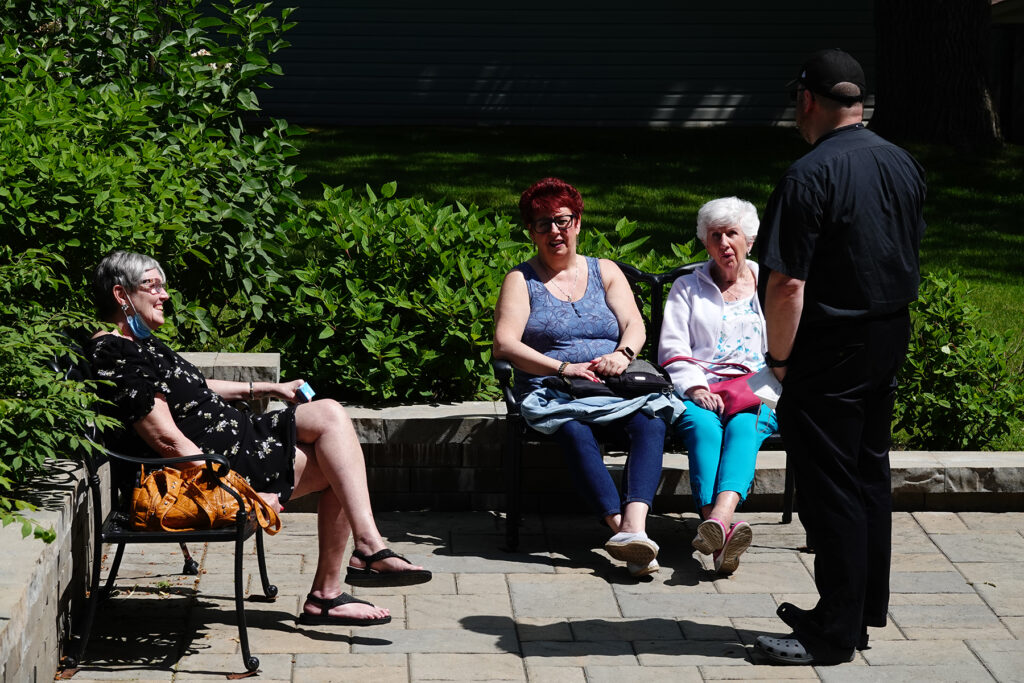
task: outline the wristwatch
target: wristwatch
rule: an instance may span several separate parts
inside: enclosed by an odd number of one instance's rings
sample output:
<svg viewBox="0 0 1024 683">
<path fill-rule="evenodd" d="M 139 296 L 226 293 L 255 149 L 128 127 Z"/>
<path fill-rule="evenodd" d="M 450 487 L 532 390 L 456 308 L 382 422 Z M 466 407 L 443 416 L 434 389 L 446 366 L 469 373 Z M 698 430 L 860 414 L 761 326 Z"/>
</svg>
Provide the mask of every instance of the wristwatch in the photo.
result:
<svg viewBox="0 0 1024 683">
<path fill-rule="evenodd" d="M 776 368 L 787 367 L 789 358 L 779 360 L 772 357 L 770 353 L 766 352 L 764 356 L 765 362 L 768 368 Z"/>
<path fill-rule="evenodd" d="M 623 346 L 616 349 L 616 351 L 624 354 L 628 359 L 632 361 L 635 357 L 635 353 L 632 349 L 627 346 Z"/>
</svg>

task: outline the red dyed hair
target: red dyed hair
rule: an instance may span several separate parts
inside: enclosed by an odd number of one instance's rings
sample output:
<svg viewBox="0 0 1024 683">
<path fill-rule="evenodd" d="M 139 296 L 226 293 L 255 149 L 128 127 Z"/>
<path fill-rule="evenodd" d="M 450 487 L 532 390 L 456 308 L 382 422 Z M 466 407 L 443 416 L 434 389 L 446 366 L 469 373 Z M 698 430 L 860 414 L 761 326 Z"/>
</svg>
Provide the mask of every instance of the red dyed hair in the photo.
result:
<svg viewBox="0 0 1024 683">
<path fill-rule="evenodd" d="M 582 215 L 584 205 L 583 200 L 578 190 L 570 184 L 558 178 L 548 177 L 537 181 L 522 193 L 519 203 L 519 208 L 522 220 L 527 227 L 537 216 L 543 215 L 550 216 L 558 209 L 562 207 L 568 207 L 577 217 Z"/>
</svg>

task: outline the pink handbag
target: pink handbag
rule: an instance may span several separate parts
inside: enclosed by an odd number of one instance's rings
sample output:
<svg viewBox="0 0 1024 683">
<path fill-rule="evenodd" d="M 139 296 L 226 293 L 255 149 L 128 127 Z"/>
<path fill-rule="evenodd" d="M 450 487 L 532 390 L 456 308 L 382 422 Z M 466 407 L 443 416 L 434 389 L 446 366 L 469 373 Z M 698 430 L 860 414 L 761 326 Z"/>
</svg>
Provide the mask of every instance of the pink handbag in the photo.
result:
<svg viewBox="0 0 1024 683">
<path fill-rule="evenodd" d="M 723 400 L 724 406 L 723 417 L 728 417 L 748 409 L 758 406 L 761 402 L 748 385 L 747 379 L 753 372 L 742 364 L 725 362 L 721 363 L 705 361 L 685 356 L 675 356 L 665 361 L 661 366 L 666 367 L 674 362 L 681 361 L 690 362 L 703 368 L 706 372 L 721 377 L 728 378 L 708 386 L 712 393 L 720 395 Z M 715 366 L 723 368 L 730 368 L 740 371 L 740 374 L 715 371 L 708 366 Z"/>
</svg>

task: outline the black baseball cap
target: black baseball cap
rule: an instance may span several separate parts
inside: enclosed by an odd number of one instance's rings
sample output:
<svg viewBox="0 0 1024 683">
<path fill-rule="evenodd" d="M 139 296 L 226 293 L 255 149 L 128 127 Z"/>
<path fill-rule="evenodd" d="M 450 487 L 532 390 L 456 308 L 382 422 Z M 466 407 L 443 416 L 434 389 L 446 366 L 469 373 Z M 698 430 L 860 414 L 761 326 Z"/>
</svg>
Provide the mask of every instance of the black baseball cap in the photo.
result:
<svg viewBox="0 0 1024 683">
<path fill-rule="evenodd" d="M 811 55 L 802 66 L 800 75 L 786 85 L 791 90 L 800 85 L 814 93 L 848 105 L 863 101 L 866 90 L 864 71 L 858 61 L 845 51 L 837 48 L 819 50 Z M 859 94 L 853 94 L 850 87 L 835 89 L 839 83 L 849 83 L 855 85 Z"/>
</svg>

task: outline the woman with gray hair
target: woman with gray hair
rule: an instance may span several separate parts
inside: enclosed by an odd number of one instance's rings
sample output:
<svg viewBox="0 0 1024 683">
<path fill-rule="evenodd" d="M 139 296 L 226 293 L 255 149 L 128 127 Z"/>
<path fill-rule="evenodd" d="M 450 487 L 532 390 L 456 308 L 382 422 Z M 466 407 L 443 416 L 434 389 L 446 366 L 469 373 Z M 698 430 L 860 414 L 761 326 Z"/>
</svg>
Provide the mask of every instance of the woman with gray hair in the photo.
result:
<svg viewBox="0 0 1024 683">
<path fill-rule="evenodd" d="M 709 201 L 700 208 L 697 219 L 697 234 L 711 258 L 698 269 L 674 281 L 666 304 L 658 354 L 659 362 L 665 365 L 687 409 L 674 427 L 688 449 L 691 489 L 701 519 L 692 547 L 712 556 L 716 571 L 731 574 L 738 566 L 740 556 L 752 542 L 752 529 L 746 521 L 733 522 L 735 510 L 745 499 L 753 480 L 757 452 L 762 441 L 777 429 L 774 411 L 761 404 L 726 416 L 722 397 L 710 387 L 724 378 L 715 374 L 723 363 L 737 363 L 755 372 L 763 367 L 767 341 L 764 318 L 757 295 L 757 264 L 747 260 L 760 224 L 753 204 L 732 196 Z"/>
<path fill-rule="evenodd" d="M 97 379 L 108 380 L 98 388 L 101 397 L 110 401 L 109 411 L 125 428 L 114 437 L 120 450 L 159 457 L 198 456 L 205 452 L 225 454 L 232 466 L 278 512 L 289 499 L 318 491 L 318 560 L 311 587 L 299 617 L 299 623 L 358 626 L 389 623 L 390 612 L 341 591 L 341 566 L 350 534 L 353 538 L 353 551 L 344 581 L 352 585 L 370 587 L 403 586 L 430 581 L 431 573 L 387 549 L 372 514 L 363 455 L 354 428 L 343 407 L 332 399 L 300 403 L 301 378 L 284 383 L 207 380 L 196 368 L 150 333 L 165 323 L 164 304 L 169 298 L 165 274 L 158 261 L 141 254 L 117 251 L 104 258 L 95 271 L 92 293 L 101 319 L 112 325 L 95 333 L 84 349 Z M 286 409 L 257 416 L 237 409 L 229 401 L 271 397 L 290 403 Z"/>
</svg>

